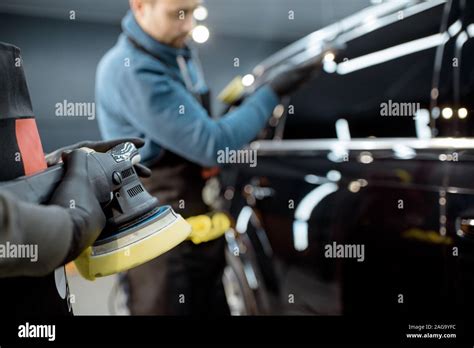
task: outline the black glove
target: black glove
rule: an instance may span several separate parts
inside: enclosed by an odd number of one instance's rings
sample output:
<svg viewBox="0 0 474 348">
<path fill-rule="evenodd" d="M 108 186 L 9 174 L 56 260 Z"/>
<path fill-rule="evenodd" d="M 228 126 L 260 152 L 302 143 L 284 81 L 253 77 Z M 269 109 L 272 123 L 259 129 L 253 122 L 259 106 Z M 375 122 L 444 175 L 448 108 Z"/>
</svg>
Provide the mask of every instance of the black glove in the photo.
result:
<svg viewBox="0 0 474 348">
<path fill-rule="evenodd" d="M 61 161 L 61 157 L 63 153 L 68 153 L 75 150 L 85 147 L 89 148 L 95 151 L 104 153 L 116 146 L 123 143 L 127 142 L 131 142 L 138 148 L 144 147 L 145 141 L 139 138 L 123 138 L 109 141 L 84 141 L 58 149 L 45 156 L 48 167 L 54 165 Z M 141 164 L 137 163 L 134 167 L 137 173 L 137 175 L 143 178 L 147 178 L 151 176 L 151 172 L 148 168 Z"/>
<path fill-rule="evenodd" d="M 68 154 L 64 154 L 63 158 L 66 168 L 65 176 L 53 194 L 50 204 L 58 205 L 66 208 L 71 217 L 73 224 L 73 237 L 70 249 L 65 259 L 64 264 L 77 258 L 83 250 L 92 244 L 97 238 L 105 226 L 106 219 L 88 176 L 88 166 L 87 153 L 82 150 L 74 150 Z"/>
<path fill-rule="evenodd" d="M 319 74 L 322 65 L 320 61 L 318 61 L 309 63 L 283 72 L 276 76 L 269 84 L 269 85 L 280 98 L 293 92 L 294 92 L 307 82 Z"/>
</svg>

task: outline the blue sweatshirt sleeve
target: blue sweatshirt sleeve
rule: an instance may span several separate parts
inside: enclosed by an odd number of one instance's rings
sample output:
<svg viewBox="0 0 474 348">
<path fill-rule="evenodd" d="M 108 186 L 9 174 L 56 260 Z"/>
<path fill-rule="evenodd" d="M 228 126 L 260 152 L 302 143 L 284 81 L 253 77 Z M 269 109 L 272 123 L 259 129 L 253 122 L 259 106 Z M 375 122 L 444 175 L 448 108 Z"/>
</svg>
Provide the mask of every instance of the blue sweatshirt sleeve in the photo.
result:
<svg viewBox="0 0 474 348">
<path fill-rule="evenodd" d="M 143 69 L 127 74 L 126 89 L 121 97 L 125 108 L 124 112 L 129 122 L 143 134 L 161 146 L 195 163 L 205 166 L 212 166 L 217 164 L 217 152 L 226 148 L 233 149 L 239 149 L 254 139 L 265 125 L 274 108 L 278 103 L 278 97 L 270 87 L 264 86 L 257 91 L 251 96 L 239 107 L 218 120 L 211 119 L 207 112 L 184 86 L 166 75 Z"/>
</svg>

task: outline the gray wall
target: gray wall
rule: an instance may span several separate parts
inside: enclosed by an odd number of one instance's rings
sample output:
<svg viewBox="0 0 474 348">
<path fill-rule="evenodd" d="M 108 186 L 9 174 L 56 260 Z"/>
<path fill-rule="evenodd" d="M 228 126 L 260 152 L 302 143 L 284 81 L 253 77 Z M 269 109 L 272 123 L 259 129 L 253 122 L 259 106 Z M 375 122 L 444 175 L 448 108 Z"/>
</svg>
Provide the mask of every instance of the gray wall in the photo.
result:
<svg viewBox="0 0 474 348">
<path fill-rule="evenodd" d="M 55 117 L 55 104 L 64 100 L 71 102 L 94 102 L 94 85 L 96 65 L 104 53 L 113 46 L 120 32 L 119 25 L 59 20 L 8 14 L 0 14 L 0 40 L 14 44 L 21 48 L 31 97 L 45 151 L 82 140 L 100 138 L 96 121 L 85 118 Z M 262 59 L 285 45 L 285 42 L 275 42 L 244 38 L 224 36 L 217 36 L 212 33 L 212 38 L 200 48 L 200 55 L 208 83 L 214 92 L 214 97 L 235 75 L 246 73 Z M 240 68 L 233 68 L 233 57 L 240 57 Z M 214 100 L 213 106 L 214 112 L 221 110 L 220 105 Z"/>
</svg>

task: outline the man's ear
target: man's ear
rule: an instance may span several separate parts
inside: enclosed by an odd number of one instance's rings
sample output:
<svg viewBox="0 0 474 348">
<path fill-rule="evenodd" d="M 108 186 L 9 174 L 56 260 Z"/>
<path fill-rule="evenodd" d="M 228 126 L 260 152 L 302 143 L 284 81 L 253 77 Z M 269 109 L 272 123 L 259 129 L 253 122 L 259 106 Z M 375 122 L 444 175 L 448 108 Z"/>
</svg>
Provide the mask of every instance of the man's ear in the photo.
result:
<svg viewBox="0 0 474 348">
<path fill-rule="evenodd" d="M 141 17 L 143 13 L 144 2 L 141 0 L 129 0 L 130 7 L 135 16 L 137 16 Z"/>
</svg>

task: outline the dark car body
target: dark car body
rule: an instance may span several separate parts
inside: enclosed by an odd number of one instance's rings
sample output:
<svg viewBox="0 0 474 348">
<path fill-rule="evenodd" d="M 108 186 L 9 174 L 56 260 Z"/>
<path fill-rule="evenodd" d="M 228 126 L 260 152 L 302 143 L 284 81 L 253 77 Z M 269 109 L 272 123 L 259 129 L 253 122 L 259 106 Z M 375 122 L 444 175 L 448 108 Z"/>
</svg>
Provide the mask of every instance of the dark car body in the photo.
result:
<svg viewBox="0 0 474 348">
<path fill-rule="evenodd" d="M 287 114 L 277 122 L 277 126 L 266 133 L 268 138 L 256 141 L 247 150 L 258 152 L 258 164 L 254 167 L 244 164 L 225 169 L 222 182 L 229 208 L 237 222 L 236 233 L 227 235 L 232 278 L 239 284 L 244 304 L 242 314 L 299 314 L 332 315 L 457 313 L 474 309 L 473 294 L 474 288 L 474 253 L 471 228 L 474 216 L 474 143 L 472 122 L 474 81 L 474 40 L 466 40 L 461 53 L 455 50 L 458 33 L 449 39 L 441 52 L 443 64 L 439 74 L 437 108 L 451 107 L 455 112 L 462 106 L 469 110 L 468 118 L 437 118 L 433 139 L 418 139 L 414 117 L 381 117 L 381 104 L 388 101 L 416 103 L 432 112 L 433 99 L 431 94 L 438 46 L 391 60 L 345 75 L 324 73 L 286 103 L 294 107 L 294 114 Z M 350 41 L 339 55 L 339 62 L 439 33 L 447 5 L 443 3 Z M 472 6 L 462 7 L 461 2 L 454 1 L 446 23 L 450 26 L 463 18 L 463 29 L 472 21 Z M 345 254 L 340 257 L 330 251 L 340 245 L 363 247 L 363 258 Z M 346 118 L 353 139 L 336 139 L 335 121 Z"/>
</svg>

